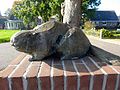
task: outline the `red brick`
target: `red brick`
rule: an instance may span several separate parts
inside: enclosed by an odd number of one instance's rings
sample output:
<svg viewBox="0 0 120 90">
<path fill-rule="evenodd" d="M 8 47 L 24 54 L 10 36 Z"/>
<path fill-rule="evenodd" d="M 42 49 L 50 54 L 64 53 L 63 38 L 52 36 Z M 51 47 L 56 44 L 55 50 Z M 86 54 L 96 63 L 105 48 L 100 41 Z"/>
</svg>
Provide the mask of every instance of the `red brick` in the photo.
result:
<svg viewBox="0 0 120 90">
<path fill-rule="evenodd" d="M 24 61 L 19 67 L 22 67 L 27 68 L 30 63 L 29 60 L 29 58 L 31 57 L 27 56 Z"/>
<path fill-rule="evenodd" d="M 19 67 L 11 77 L 12 85 L 12 89 L 16 90 L 18 87 L 19 90 L 23 90 L 23 84 L 22 79 L 23 75 L 25 72 L 26 68 L 22 67 Z"/>
<path fill-rule="evenodd" d="M 7 77 L 8 79 L 9 74 L 16 68 L 13 66 L 8 66 L 10 67 L 6 67 L 3 71 L 0 72 L 0 90 L 9 90 L 9 85 L 8 82 L 9 84 Z"/>
<path fill-rule="evenodd" d="M 116 83 L 117 75 L 115 71 L 107 65 L 103 63 L 99 63 L 99 66 L 109 75 L 107 77 L 106 90 L 115 90 Z"/>
<path fill-rule="evenodd" d="M 112 66 L 119 74 L 120 75 L 120 66 Z M 119 83 L 118 90 L 120 90 L 120 76 L 119 77 Z"/>
<path fill-rule="evenodd" d="M 28 55 L 27 57 L 25 57 L 23 62 L 19 65 L 18 65 L 16 70 L 15 71 L 11 76 L 10 79 L 11 77 L 12 85 L 12 89 L 14 90 L 18 89 L 16 90 L 23 90 L 23 85 L 22 78 L 24 74 L 25 73 L 27 68 L 30 63 L 29 60 L 28 62 L 29 57 Z"/>
<path fill-rule="evenodd" d="M 12 81 L 12 85 L 10 86 L 12 86 L 12 90 L 24 90 L 23 87 L 22 77 L 11 77 Z"/>
<path fill-rule="evenodd" d="M 94 75 L 94 79 L 93 90 L 102 90 L 103 81 L 104 77 L 104 73 L 93 63 L 90 59 L 86 57 L 85 61 L 86 65 L 90 68 L 91 71 Z M 86 61 L 86 59 L 87 59 L 87 60 Z M 96 64 L 97 64 L 97 63 L 96 62 Z"/>
<path fill-rule="evenodd" d="M 3 71 L 0 72 L 0 77 L 4 77 L 2 78 L 6 77 L 5 78 L 9 76 L 11 73 L 16 67 L 17 66 L 10 66 L 6 67 Z"/>
<path fill-rule="evenodd" d="M 119 79 L 119 83 L 118 90 L 120 90 L 120 77 Z"/>
<path fill-rule="evenodd" d="M 78 77 L 76 72 L 74 68 L 71 60 L 66 60 L 64 63 L 66 69 L 67 81 L 67 89 L 70 90 L 77 90 L 77 78 L 78 80 L 77 76 Z"/>
<path fill-rule="evenodd" d="M 22 61 L 20 60 L 24 60 L 22 59 L 27 55 L 23 53 L 21 54 L 14 59 L 10 64 L 11 65 L 16 65 L 20 63 Z"/>
<path fill-rule="evenodd" d="M 28 84 L 28 88 L 27 86 L 28 90 L 38 90 L 38 86 L 37 77 L 31 77 L 27 78 Z"/>
<path fill-rule="evenodd" d="M 89 72 L 84 65 L 85 64 L 80 63 L 82 64 L 76 64 L 76 68 L 77 66 L 78 71 L 80 74 L 80 90 L 89 90 L 89 85 L 90 77 L 90 73 Z"/>
<path fill-rule="evenodd" d="M 0 77 L 0 90 L 9 90 L 9 86 L 7 78 L 4 78 Z"/>
<path fill-rule="evenodd" d="M 41 84 L 40 82 L 41 88 L 43 90 L 50 90 L 51 87 L 50 76 L 51 62 L 51 60 L 46 61 L 48 60 L 44 61 L 43 61 L 41 65 L 40 72 L 39 70 L 40 73 L 38 78 L 40 78 L 40 80 Z"/>
<path fill-rule="evenodd" d="M 58 60 L 54 59 L 53 63 L 54 61 L 53 66 L 56 65 L 62 65 L 62 60 Z"/>
<path fill-rule="evenodd" d="M 24 58 L 21 54 L 21 58 L 20 58 L 15 61 L 12 62 L 11 65 L 10 65 L 2 71 L 0 71 L 0 90 L 9 90 L 8 75 L 11 80 L 12 84 L 11 83 L 12 89 L 13 90 L 23 90 L 23 78 L 27 80 L 27 85 L 28 83 L 27 89 L 30 90 L 36 90 L 38 89 L 38 85 L 41 85 L 41 89 L 44 90 L 50 90 L 52 85 L 51 80 L 53 79 L 54 90 L 64 90 L 64 73 L 62 63 L 60 60 L 54 61 L 53 66 L 53 77 L 51 77 L 51 72 L 52 60 L 50 60 L 42 61 L 42 67 L 41 65 L 41 61 L 31 62 L 28 61 L 28 60 L 30 56 L 25 57 L 25 60 L 25 61 L 22 61 L 22 58 L 24 60 Z M 91 75 L 92 72 L 94 75 L 93 78 L 94 82 L 93 83 L 93 90 L 102 90 L 103 81 L 104 75 L 102 71 L 100 70 L 102 69 L 107 73 L 108 73 L 107 81 L 106 85 L 105 90 L 115 90 L 117 75 L 118 75 L 117 72 L 110 67 L 104 63 L 100 62 L 92 57 L 98 65 L 100 68 L 95 65 L 90 59 L 86 57 L 83 60 L 85 63 L 84 65 L 83 62 L 80 60 L 74 60 L 75 65 L 80 75 L 80 90 L 89 90 L 91 77 Z M 78 76 L 73 65 L 72 61 L 68 60 L 70 61 L 64 61 L 64 63 L 66 71 L 65 70 L 67 77 L 66 76 L 67 84 L 67 90 L 77 90 L 78 80 Z M 112 66 L 119 72 L 120 72 L 120 66 Z M 86 67 L 87 66 L 89 68 L 91 72 L 91 74 Z M 119 88 L 118 90 L 120 89 L 120 80 L 119 83 Z M 38 79 L 40 79 L 40 83 L 38 83 Z M 14 69 L 15 71 L 16 72 L 12 73 Z M 29 69 L 27 69 L 29 65 L 30 65 Z M 22 64 L 21 61 L 23 62 Z M 23 76 L 24 74 L 24 78 Z"/>
<path fill-rule="evenodd" d="M 76 60 L 72 60 L 77 64 L 82 64 L 82 60 L 80 59 Z"/>
<path fill-rule="evenodd" d="M 41 65 L 41 61 L 37 62 L 32 62 L 32 63 L 26 75 L 26 77 L 30 78 L 28 77 L 32 78 L 30 77 L 36 77 L 38 73 L 39 69 Z"/>
<path fill-rule="evenodd" d="M 29 70 L 26 76 L 27 77 L 28 85 L 28 90 L 37 90 L 38 88 L 38 83 L 37 85 L 38 81 L 37 83 L 37 77 L 38 73 L 41 63 L 41 61 L 37 61 L 39 62 L 33 62 L 30 68 L 29 69 Z"/>
<path fill-rule="evenodd" d="M 64 90 L 64 77 L 63 76 L 59 76 L 58 78 L 58 76 L 54 76 L 53 78 L 54 82 L 54 90 Z"/>
<path fill-rule="evenodd" d="M 94 78 L 94 82 L 93 89 L 96 90 L 102 90 L 103 85 L 104 75 L 103 74 L 101 75 L 95 75 Z"/>
<path fill-rule="evenodd" d="M 27 62 L 22 68 L 21 66 L 23 65 L 20 65 L 12 75 L 11 77 L 22 77 L 24 73 L 25 73 L 27 68 L 29 64 Z M 23 63 L 24 63 L 24 62 L 23 61 Z"/>
<path fill-rule="evenodd" d="M 120 73 L 120 66 L 112 66 L 114 69 Z"/>
<path fill-rule="evenodd" d="M 103 74 L 101 75 L 95 75 L 94 77 L 94 81 L 93 90 L 102 90 L 103 83 L 104 75 Z"/>
<path fill-rule="evenodd" d="M 106 90 L 115 90 L 116 83 L 117 75 L 114 74 L 112 75 L 109 74 L 108 77 L 106 86 Z"/>
<path fill-rule="evenodd" d="M 53 67 L 53 73 L 54 71 L 53 75 L 54 85 L 54 90 L 64 90 L 64 80 L 63 67 L 61 61 L 55 61 Z"/>
</svg>

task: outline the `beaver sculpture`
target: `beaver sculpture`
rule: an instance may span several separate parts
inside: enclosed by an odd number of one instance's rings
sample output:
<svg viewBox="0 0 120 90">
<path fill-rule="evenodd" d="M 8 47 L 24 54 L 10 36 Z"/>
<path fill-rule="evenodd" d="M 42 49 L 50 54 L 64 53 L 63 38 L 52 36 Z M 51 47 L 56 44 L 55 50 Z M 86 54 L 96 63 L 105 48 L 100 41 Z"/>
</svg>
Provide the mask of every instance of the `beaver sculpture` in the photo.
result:
<svg viewBox="0 0 120 90">
<path fill-rule="evenodd" d="M 31 55 L 32 55 L 31 61 L 36 60 L 42 60 L 42 59 L 51 55 L 55 53 L 60 53 L 60 58 L 63 59 L 72 59 L 78 57 L 78 58 L 84 56 L 89 50 L 90 45 L 91 45 L 89 41 L 83 32 L 79 28 L 75 27 L 70 27 L 69 25 L 55 21 L 49 21 L 41 25 L 39 25 L 32 30 L 25 31 L 21 31 L 12 36 L 11 41 L 12 46 L 14 46 L 18 51 L 27 53 Z"/>
</svg>

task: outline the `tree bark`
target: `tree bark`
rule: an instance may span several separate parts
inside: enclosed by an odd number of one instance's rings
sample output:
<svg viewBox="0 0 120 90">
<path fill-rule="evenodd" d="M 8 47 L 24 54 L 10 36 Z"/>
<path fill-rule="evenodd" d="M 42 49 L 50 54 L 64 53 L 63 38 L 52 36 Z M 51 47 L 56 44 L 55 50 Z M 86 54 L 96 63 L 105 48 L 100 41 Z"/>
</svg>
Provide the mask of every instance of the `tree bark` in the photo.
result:
<svg viewBox="0 0 120 90">
<path fill-rule="evenodd" d="M 81 11 L 81 7 L 80 9 L 81 5 L 81 1 L 83 0 L 65 0 L 64 5 L 65 3 L 65 8 L 63 18 L 63 23 L 66 23 L 72 26 L 75 26 L 80 27 Z"/>
</svg>

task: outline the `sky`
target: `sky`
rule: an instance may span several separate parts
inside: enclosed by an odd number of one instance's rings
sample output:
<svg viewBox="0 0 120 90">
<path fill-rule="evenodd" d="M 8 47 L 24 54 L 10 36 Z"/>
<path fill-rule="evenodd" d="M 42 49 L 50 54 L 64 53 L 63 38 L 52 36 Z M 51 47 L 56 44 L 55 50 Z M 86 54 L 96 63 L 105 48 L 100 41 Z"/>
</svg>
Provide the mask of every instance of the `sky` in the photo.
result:
<svg viewBox="0 0 120 90">
<path fill-rule="evenodd" d="M 15 0 L 1 0 L 0 5 L 0 11 L 2 15 L 3 15 L 8 8 L 11 8 L 14 1 Z"/>
<path fill-rule="evenodd" d="M 120 0 L 101 0 L 101 3 L 99 7 L 98 6 L 99 10 L 114 10 L 119 17 L 120 15 Z"/>
<path fill-rule="evenodd" d="M 119 14 L 120 16 L 120 0 L 101 0 L 101 5 L 97 8 L 100 8 L 97 10 L 114 10 L 118 16 Z M 1 0 L 0 5 L 0 11 L 2 14 L 3 15 L 5 11 L 9 8 L 11 8 L 14 1 L 15 0 Z"/>
</svg>

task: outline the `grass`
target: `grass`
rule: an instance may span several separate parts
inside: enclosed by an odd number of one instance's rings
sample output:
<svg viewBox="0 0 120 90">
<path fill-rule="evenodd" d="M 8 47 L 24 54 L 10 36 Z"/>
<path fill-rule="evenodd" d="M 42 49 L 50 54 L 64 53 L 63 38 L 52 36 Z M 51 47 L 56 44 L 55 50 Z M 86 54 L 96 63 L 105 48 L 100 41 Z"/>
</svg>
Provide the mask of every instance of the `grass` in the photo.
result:
<svg viewBox="0 0 120 90">
<path fill-rule="evenodd" d="M 120 37 L 120 34 L 113 34 L 114 36 L 119 37 Z"/>
<path fill-rule="evenodd" d="M 9 42 L 12 35 L 21 30 L 0 30 L 0 43 Z"/>
</svg>

